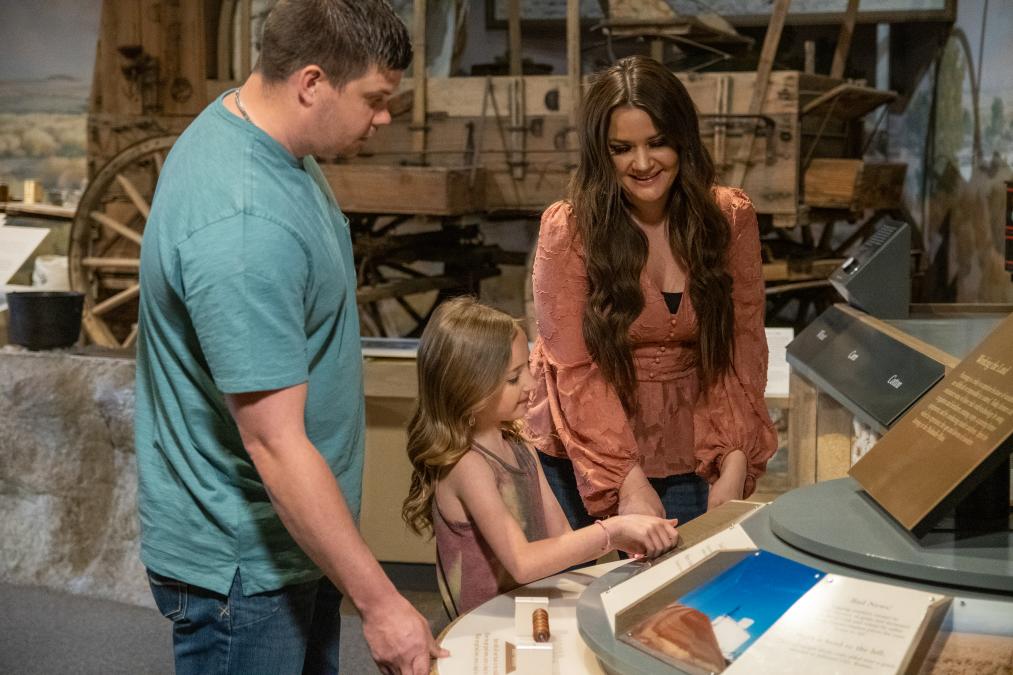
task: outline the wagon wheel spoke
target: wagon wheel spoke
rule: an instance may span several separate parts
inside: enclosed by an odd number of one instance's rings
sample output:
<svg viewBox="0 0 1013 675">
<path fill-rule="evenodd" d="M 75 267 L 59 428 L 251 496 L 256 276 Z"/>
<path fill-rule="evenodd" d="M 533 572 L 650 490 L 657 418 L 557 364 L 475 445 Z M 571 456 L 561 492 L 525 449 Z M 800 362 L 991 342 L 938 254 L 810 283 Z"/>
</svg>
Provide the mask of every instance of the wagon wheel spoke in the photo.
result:
<svg viewBox="0 0 1013 675">
<path fill-rule="evenodd" d="M 120 258 L 98 257 L 86 257 L 80 262 L 84 267 L 98 269 L 116 269 L 118 268 L 138 270 L 140 262 L 139 258 Z"/>
<path fill-rule="evenodd" d="M 402 264 L 388 261 L 383 263 L 385 266 L 413 277 L 425 277 L 426 275 L 419 271 Z"/>
<path fill-rule="evenodd" d="M 102 347 L 115 348 L 119 347 L 120 343 L 109 328 L 105 321 L 100 318 L 89 313 L 85 313 L 82 319 L 82 324 L 86 334 L 92 342 Z"/>
<path fill-rule="evenodd" d="M 138 323 L 134 323 L 132 326 L 130 331 L 123 343 L 123 347 L 131 347 L 135 344 L 138 334 Z"/>
<path fill-rule="evenodd" d="M 371 234 L 378 237 L 382 236 L 395 229 L 409 220 L 412 216 L 405 215 L 395 217 L 388 223 L 372 231 Z"/>
<path fill-rule="evenodd" d="M 176 139 L 174 135 L 147 138 L 126 148 L 115 155 L 93 176 L 81 200 L 71 228 L 69 257 L 72 287 L 86 294 L 83 320 L 87 340 L 104 346 L 118 348 L 136 344 L 137 300 L 139 293 L 139 252 L 155 186 L 169 150 Z"/>
<path fill-rule="evenodd" d="M 95 305 L 91 309 L 92 316 L 101 316 L 115 308 L 137 297 L 140 289 L 139 284 L 135 283 L 126 289 Z"/>
<path fill-rule="evenodd" d="M 142 241 L 142 235 L 124 224 L 105 214 L 98 211 L 92 211 L 89 216 L 108 229 L 133 242 L 140 246 Z"/>
<path fill-rule="evenodd" d="M 366 305 L 366 309 L 375 326 L 381 337 L 388 337 L 386 327 L 379 309 L 379 301 L 375 302 L 371 302 Z"/>
<path fill-rule="evenodd" d="M 419 315 L 415 309 L 401 295 L 394 298 L 400 307 L 418 324 L 423 323 L 423 317 Z"/>
<path fill-rule="evenodd" d="M 149 216 L 151 207 L 131 180 L 127 178 L 124 174 L 121 173 L 116 175 L 116 179 L 119 184 L 135 207 L 146 221 Z"/>
</svg>

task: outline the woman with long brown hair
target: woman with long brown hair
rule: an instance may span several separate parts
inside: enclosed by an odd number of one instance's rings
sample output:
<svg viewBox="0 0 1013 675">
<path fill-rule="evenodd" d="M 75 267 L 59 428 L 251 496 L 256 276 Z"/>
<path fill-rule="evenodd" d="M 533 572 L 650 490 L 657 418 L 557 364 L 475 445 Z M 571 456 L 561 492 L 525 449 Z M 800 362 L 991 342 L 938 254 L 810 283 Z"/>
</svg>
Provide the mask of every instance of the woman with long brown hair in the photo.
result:
<svg viewBox="0 0 1013 675">
<path fill-rule="evenodd" d="M 661 515 L 686 521 L 727 501 L 750 495 L 778 443 L 763 400 L 768 356 L 764 332 L 764 296 L 757 219 L 749 198 L 740 190 L 716 186 L 713 162 L 701 142 L 696 110 L 683 84 L 653 59 L 634 55 L 599 73 L 587 91 L 581 111 L 578 165 L 566 199 L 551 206 L 543 213 L 533 280 L 538 336 L 531 362 L 537 385 L 528 419 L 531 431 L 538 436 L 544 472 L 573 527 L 620 512 Z"/>
</svg>

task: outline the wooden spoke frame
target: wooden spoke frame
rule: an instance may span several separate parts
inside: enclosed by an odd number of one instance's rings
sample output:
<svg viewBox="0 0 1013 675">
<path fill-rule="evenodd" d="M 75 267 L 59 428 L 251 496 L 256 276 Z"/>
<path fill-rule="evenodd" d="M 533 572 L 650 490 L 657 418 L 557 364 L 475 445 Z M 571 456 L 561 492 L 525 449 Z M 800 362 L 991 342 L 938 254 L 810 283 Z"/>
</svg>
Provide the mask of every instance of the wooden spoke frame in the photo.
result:
<svg viewBox="0 0 1013 675">
<path fill-rule="evenodd" d="M 460 225 L 455 218 L 418 219 L 404 214 L 349 214 L 357 271 L 357 298 L 362 335 L 383 337 L 418 336 L 438 304 L 445 298 L 466 293 L 478 294 L 481 279 L 500 274 L 495 259 L 495 247 L 482 246 L 477 225 Z"/>
<path fill-rule="evenodd" d="M 72 287 L 85 294 L 83 325 L 88 342 L 109 348 L 129 348 L 135 343 L 137 334 L 137 301 L 140 291 L 139 274 L 141 241 L 150 210 L 151 198 L 166 155 L 177 137 L 168 135 L 150 138 L 128 147 L 114 157 L 96 174 L 82 198 L 72 224 L 69 260 Z"/>
</svg>

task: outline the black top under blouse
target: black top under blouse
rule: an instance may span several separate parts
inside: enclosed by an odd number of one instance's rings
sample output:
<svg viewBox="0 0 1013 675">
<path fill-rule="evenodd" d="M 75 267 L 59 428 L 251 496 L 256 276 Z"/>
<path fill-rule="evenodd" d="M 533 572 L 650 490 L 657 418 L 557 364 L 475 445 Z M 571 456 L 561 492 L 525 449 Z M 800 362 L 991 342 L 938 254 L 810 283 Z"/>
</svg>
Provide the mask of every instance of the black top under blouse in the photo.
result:
<svg viewBox="0 0 1013 675">
<path fill-rule="evenodd" d="M 683 294 L 683 292 L 662 292 L 663 297 L 668 308 L 671 314 L 676 314 L 679 308 Z"/>
</svg>

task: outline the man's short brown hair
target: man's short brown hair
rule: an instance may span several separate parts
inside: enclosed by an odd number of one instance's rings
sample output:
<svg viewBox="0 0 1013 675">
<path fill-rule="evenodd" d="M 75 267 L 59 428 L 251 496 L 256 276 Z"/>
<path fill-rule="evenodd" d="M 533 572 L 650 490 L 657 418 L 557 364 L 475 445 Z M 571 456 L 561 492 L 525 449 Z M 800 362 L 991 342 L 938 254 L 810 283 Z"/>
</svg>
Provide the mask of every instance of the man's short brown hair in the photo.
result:
<svg viewBox="0 0 1013 675">
<path fill-rule="evenodd" d="M 261 52 L 257 68 L 268 82 L 278 82 L 287 79 L 291 74 L 308 65 L 317 65 L 323 70 L 331 84 L 338 87 L 364 75 L 371 66 L 390 71 L 404 71 L 412 61 L 412 49 L 409 34 L 404 24 L 385 0 L 280 0 L 271 10 L 264 23 Z"/>
</svg>

